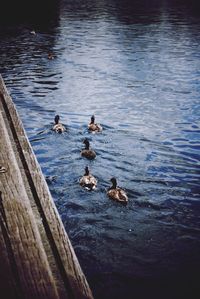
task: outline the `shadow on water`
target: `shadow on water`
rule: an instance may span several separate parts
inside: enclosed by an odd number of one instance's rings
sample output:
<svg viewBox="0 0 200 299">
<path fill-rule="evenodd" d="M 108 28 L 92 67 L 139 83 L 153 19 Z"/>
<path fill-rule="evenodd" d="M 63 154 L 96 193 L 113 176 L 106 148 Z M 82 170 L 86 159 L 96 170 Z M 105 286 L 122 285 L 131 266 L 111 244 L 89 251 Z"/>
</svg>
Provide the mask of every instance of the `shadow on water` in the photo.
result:
<svg viewBox="0 0 200 299">
<path fill-rule="evenodd" d="M 128 275 L 105 272 L 103 277 L 100 275 L 95 275 L 92 279 L 92 284 L 97 285 L 98 291 L 95 298 L 101 298 L 108 299 L 110 298 L 119 299 L 123 297 L 127 299 L 140 298 L 157 298 L 169 299 L 167 298 L 176 299 L 183 299 L 190 298 L 192 293 L 192 298 L 197 299 L 198 297 L 199 289 L 197 286 L 198 282 L 197 277 L 197 273 L 193 273 L 192 266 L 188 265 L 187 269 L 188 273 L 187 275 L 180 275 L 177 279 L 177 275 L 170 275 L 170 279 L 167 275 L 162 277 L 157 276 L 157 279 L 153 279 L 150 277 L 142 278 L 132 277 L 132 278 Z M 105 281 L 103 285 L 99 284 L 103 280 Z M 125 284 L 126 288 L 123 288 Z"/>
<path fill-rule="evenodd" d="M 56 25 L 59 15 L 59 4 L 60 0 L 42 0 L 44 1 L 37 0 L 33 1 L 33 0 L 29 1 L 21 0 L 16 1 L 14 0 L 8 0 L 1 6 L 0 15 L 0 25 L 10 25 L 8 26 L 14 25 L 25 24 L 29 25 L 31 29 L 45 28 L 48 29 L 52 24 Z"/>
</svg>

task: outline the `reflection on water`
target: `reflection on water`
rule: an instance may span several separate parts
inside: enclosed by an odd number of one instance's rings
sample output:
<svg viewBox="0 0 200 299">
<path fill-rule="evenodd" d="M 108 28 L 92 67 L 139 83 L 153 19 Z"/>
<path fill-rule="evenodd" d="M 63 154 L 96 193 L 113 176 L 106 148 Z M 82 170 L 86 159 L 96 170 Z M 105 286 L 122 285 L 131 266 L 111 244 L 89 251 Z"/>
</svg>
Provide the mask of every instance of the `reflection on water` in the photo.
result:
<svg viewBox="0 0 200 299">
<path fill-rule="evenodd" d="M 200 21 L 195 1 L 150 1 L 124 1 L 120 0 L 94 1 L 79 1 L 61 1 L 42 23 L 35 18 L 29 22 L 16 20 L 15 25 L 2 24 L 0 28 L 0 70 L 15 102 L 58 209 L 84 271 L 96 298 L 146 298 L 147 294 L 151 298 L 194 298 L 200 263 L 199 253 L 200 245 L 200 139 L 199 106 L 200 86 L 200 45 L 199 41 Z M 125 188 L 129 196 L 128 206 L 122 206 L 108 199 L 105 191 L 110 186 L 109 178 L 116 176 L 121 186 Z M 87 164 L 100 182 L 95 192 L 88 192 L 79 187 L 78 180 L 83 174 Z M 88 162 L 79 155 L 83 146 L 82 141 L 87 136 L 97 154 L 96 160 Z M 60 114 L 62 121 L 68 129 L 63 135 L 56 135 L 51 129 L 55 114 Z M 87 125 L 92 114 L 96 115 L 97 122 L 101 123 L 104 129 L 101 134 L 88 134 Z M 55 56 L 53 60 L 48 59 L 49 52 Z M 37 34 L 30 34 L 33 29 Z"/>
</svg>

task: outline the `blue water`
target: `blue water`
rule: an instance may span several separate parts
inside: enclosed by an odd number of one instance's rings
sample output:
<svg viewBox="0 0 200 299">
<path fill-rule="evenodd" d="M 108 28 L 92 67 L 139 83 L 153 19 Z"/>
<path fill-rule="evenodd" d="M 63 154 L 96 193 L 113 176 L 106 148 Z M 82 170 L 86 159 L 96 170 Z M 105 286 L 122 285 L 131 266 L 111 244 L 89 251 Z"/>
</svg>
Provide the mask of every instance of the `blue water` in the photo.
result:
<svg viewBox="0 0 200 299">
<path fill-rule="evenodd" d="M 139 298 L 195 298 L 195 291 L 199 291 L 198 278 L 200 273 L 200 107 L 200 11 L 196 1 L 128 1 L 112 0 L 102 1 L 62 1 L 38 18 L 37 14 L 29 20 L 25 13 L 13 19 L 5 18 L 0 27 L 0 71 L 16 105 L 32 146 L 48 183 L 50 190 L 84 272 L 96 299 Z M 129 197 L 128 206 L 123 206 L 107 198 L 106 193 L 112 176 L 116 177 L 120 186 L 126 190 Z M 78 181 L 83 174 L 86 164 L 98 180 L 98 189 L 93 192 L 84 191 L 79 185 Z M 82 141 L 86 136 L 98 155 L 94 161 L 88 161 L 81 157 Z M 101 134 L 88 134 L 87 125 L 93 113 L 104 129 Z M 67 127 L 67 131 L 60 136 L 51 131 L 55 114 L 60 114 L 61 120 Z M 55 56 L 53 60 L 48 59 L 49 52 Z M 37 34 L 30 34 L 33 29 Z"/>
</svg>

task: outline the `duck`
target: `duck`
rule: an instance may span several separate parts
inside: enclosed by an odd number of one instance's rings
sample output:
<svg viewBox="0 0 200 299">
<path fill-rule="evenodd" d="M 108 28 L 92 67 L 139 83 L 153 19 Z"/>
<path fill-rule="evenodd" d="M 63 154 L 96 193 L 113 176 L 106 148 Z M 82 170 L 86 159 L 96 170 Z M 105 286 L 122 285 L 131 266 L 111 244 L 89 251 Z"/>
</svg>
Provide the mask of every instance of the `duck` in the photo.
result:
<svg viewBox="0 0 200 299">
<path fill-rule="evenodd" d="M 57 114 L 54 119 L 55 124 L 54 125 L 52 129 L 56 132 L 61 134 L 62 133 L 67 130 L 66 129 L 64 126 L 65 125 L 63 125 L 59 122 L 60 118 L 59 114 L 58 116 Z"/>
<path fill-rule="evenodd" d="M 81 186 L 88 190 L 91 190 L 89 191 L 96 189 L 97 183 L 97 179 L 92 175 L 90 173 L 88 166 L 86 166 L 85 169 L 85 173 L 82 177 L 79 182 Z"/>
<path fill-rule="evenodd" d="M 126 204 L 128 201 L 128 197 L 125 191 L 119 187 L 117 185 L 117 181 L 115 177 L 113 177 L 109 180 L 112 182 L 112 186 L 108 189 L 107 193 L 108 197 L 119 202 L 124 203 Z"/>
<path fill-rule="evenodd" d="M 81 152 L 81 156 L 85 157 L 86 158 L 91 160 L 95 158 L 96 156 L 96 154 L 94 150 L 90 149 L 90 144 L 88 139 L 86 137 L 83 141 L 83 142 L 85 145 L 85 150 L 84 148 Z"/>
<path fill-rule="evenodd" d="M 54 55 L 51 53 L 48 54 L 48 59 L 51 60 L 53 60 L 54 59 Z"/>
<path fill-rule="evenodd" d="M 94 133 L 97 132 L 101 132 L 102 130 L 102 126 L 96 123 L 95 122 L 95 116 L 93 115 L 92 114 L 91 121 L 88 125 L 88 130 Z"/>
</svg>

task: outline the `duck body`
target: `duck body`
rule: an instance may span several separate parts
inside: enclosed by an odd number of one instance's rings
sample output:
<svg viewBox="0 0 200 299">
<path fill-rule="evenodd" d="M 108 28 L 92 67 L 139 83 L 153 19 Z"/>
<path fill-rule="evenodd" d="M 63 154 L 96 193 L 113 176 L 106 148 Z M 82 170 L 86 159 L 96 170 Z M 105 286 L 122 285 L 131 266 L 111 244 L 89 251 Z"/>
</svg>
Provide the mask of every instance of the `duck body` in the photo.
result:
<svg viewBox="0 0 200 299">
<path fill-rule="evenodd" d="M 86 158 L 91 160 L 95 158 L 96 156 L 96 154 L 94 150 L 90 149 L 90 145 L 88 139 L 86 139 L 82 142 L 85 144 L 85 150 L 84 148 L 81 152 L 81 156 L 82 156 Z"/>
<path fill-rule="evenodd" d="M 95 119 L 94 114 L 91 118 L 91 121 L 88 125 L 88 129 L 89 131 L 94 133 L 97 132 L 101 132 L 102 130 L 102 126 L 96 123 L 95 124 Z"/>
<path fill-rule="evenodd" d="M 91 190 L 89 191 L 96 189 L 97 184 L 97 180 L 94 176 L 90 174 L 88 167 L 85 168 L 85 173 L 83 177 L 81 178 L 79 182 L 81 186 L 88 190 Z"/>
<path fill-rule="evenodd" d="M 53 127 L 53 130 L 56 132 L 61 134 L 62 133 L 67 130 L 65 128 L 60 122 L 59 124 L 55 124 Z"/>
<path fill-rule="evenodd" d="M 116 201 L 126 204 L 128 201 L 128 197 L 125 191 L 119 187 L 117 187 L 117 183 L 115 178 L 112 178 L 111 181 L 112 182 L 112 186 L 108 189 L 107 193 L 108 197 Z"/>
<path fill-rule="evenodd" d="M 48 54 L 48 59 L 51 60 L 55 59 L 54 58 L 53 54 L 51 53 Z"/>
<path fill-rule="evenodd" d="M 61 134 L 62 133 L 65 131 L 66 131 L 66 129 L 63 124 L 62 125 L 59 121 L 60 118 L 59 115 L 56 115 L 54 120 L 55 122 L 55 123 L 52 129 L 56 132 Z"/>
<path fill-rule="evenodd" d="M 88 150 L 85 149 L 81 151 L 81 155 L 86 158 L 88 159 L 92 159 L 90 160 L 95 159 L 96 155 L 96 153 L 92 150 L 90 149 Z"/>
</svg>

